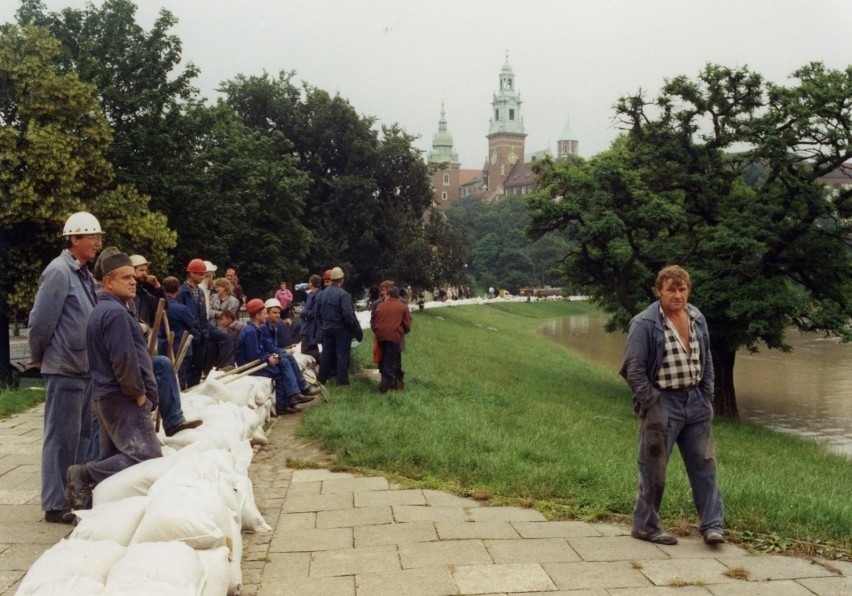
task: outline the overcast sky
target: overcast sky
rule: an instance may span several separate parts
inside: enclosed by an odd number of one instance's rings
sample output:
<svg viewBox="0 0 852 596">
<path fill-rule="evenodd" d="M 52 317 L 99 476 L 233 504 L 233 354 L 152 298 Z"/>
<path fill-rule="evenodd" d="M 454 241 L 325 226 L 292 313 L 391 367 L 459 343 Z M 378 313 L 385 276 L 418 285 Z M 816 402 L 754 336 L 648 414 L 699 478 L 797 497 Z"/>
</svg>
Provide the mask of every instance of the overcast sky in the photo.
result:
<svg viewBox="0 0 852 596">
<path fill-rule="evenodd" d="M 195 83 L 205 97 L 212 98 L 219 83 L 239 73 L 249 75 L 295 69 L 298 78 L 347 98 L 360 114 L 375 116 L 384 124 L 399 123 L 407 132 L 420 137 L 415 146 L 427 151 L 437 127 L 442 102 L 463 168 L 481 168 L 485 158 L 492 97 L 498 87 L 498 76 L 508 54 L 522 99 L 528 152 L 549 148 L 553 151 L 568 116 L 582 156 L 588 157 L 606 148 L 615 136 L 611 107 L 620 96 L 644 89 L 656 93 L 665 79 L 682 74 L 694 77 L 708 61 L 733 67 L 746 65 L 774 81 L 782 82 L 798 67 L 816 59 L 835 69 L 852 64 L 852 0 L 548 0 L 300 0 L 137 0 L 137 21 L 148 30 L 161 7 L 169 10 L 181 21 L 173 31 L 183 41 L 183 59 L 194 62 L 202 71 Z M 18 0 L 0 0 L 0 22 L 12 21 Z M 50 10 L 86 5 L 82 0 L 44 0 Z"/>
</svg>

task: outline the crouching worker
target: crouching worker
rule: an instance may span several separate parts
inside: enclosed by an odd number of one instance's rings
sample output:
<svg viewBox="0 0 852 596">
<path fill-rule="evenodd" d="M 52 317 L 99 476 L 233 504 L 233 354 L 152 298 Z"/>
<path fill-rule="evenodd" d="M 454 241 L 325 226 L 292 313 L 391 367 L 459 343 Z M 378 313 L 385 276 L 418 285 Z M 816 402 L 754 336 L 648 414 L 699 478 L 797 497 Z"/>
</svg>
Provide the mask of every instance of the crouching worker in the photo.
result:
<svg viewBox="0 0 852 596">
<path fill-rule="evenodd" d="M 117 253 L 102 260 L 103 291 L 87 325 L 86 337 L 89 365 L 92 381 L 92 396 L 95 413 L 100 423 L 99 441 L 100 451 L 99 459 L 85 464 L 70 466 L 67 473 L 66 496 L 72 509 L 91 508 L 91 492 L 95 485 L 116 473 L 142 461 L 162 455 L 150 412 L 158 401 L 157 386 L 152 363 L 141 328 L 127 304 L 136 295 L 136 280 L 131 260 L 125 253 Z"/>
<path fill-rule="evenodd" d="M 251 318 L 248 324 L 241 330 L 237 340 L 236 359 L 238 366 L 242 366 L 252 361 L 259 360 L 266 363 L 266 367 L 252 374 L 260 376 L 271 378 L 275 381 L 276 403 L 276 414 L 294 414 L 300 411 L 296 406 L 301 403 L 312 401 L 315 397 L 302 394 L 299 384 L 293 371 L 287 363 L 283 363 L 280 355 L 266 338 L 262 329 L 267 319 L 267 310 L 263 301 L 256 298 L 248 301 L 246 309 Z"/>
</svg>

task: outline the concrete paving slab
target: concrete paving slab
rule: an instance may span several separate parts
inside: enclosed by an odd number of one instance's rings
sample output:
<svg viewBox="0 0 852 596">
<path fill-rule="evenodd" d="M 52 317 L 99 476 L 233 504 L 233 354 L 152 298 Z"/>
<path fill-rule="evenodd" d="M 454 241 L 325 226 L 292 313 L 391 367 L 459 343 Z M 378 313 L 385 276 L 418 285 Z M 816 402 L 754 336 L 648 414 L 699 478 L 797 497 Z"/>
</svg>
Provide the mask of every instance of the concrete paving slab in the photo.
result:
<svg viewBox="0 0 852 596">
<path fill-rule="evenodd" d="M 513 525 L 520 535 L 524 538 L 579 537 L 580 536 L 593 537 L 601 535 L 594 526 L 586 522 L 568 521 L 537 521 L 533 522 L 519 521 L 514 521 Z"/>
<path fill-rule="evenodd" d="M 43 553 L 48 546 L 44 544 L 39 544 L 19 543 L 21 544 L 3 545 L 8 547 L 3 549 L 2 553 L 0 553 L 0 571 L 21 571 L 26 572 L 30 567 Z"/>
<path fill-rule="evenodd" d="M 438 537 L 433 522 L 411 522 L 409 523 L 397 523 L 385 525 L 354 527 L 354 544 L 356 548 L 370 546 L 407 544 L 421 542 L 437 541 Z"/>
<path fill-rule="evenodd" d="M 449 569 L 445 567 L 436 567 L 432 568 L 422 568 L 376 573 L 357 574 L 355 578 L 357 593 L 372 596 L 441 596 L 458 594 L 458 590 Z"/>
<path fill-rule="evenodd" d="M 40 466 L 31 464 L 17 466 L 0 477 L 0 484 L 4 489 L 15 490 L 27 489 L 32 490 L 40 485 Z"/>
<path fill-rule="evenodd" d="M 852 594 L 852 581 L 848 575 L 843 577 L 810 578 L 798 580 L 798 583 L 807 588 L 819 596 L 839 596 Z"/>
<path fill-rule="evenodd" d="M 346 478 L 353 478 L 353 475 L 348 473 L 333 472 L 326 469 L 306 469 L 302 470 L 294 470 L 291 480 L 294 483 L 318 481 Z"/>
<path fill-rule="evenodd" d="M 28 503 L 21 505 L 0 505 L 0 524 L 13 523 L 17 522 L 22 523 L 26 522 L 36 523 L 43 520 L 44 516 L 40 503 Z"/>
<path fill-rule="evenodd" d="M 542 592 L 537 592 L 534 594 L 545 594 L 548 596 L 609 596 L 609 591 L 601 589 L 602 590 L 571 590 L 569 591 L 561 590 Z M 529 596 L 530 593 L 520 593 L 515 592 L 511 593 L 507 593 L 506 596 Z"/>
<path fill-rule="evenodd" d="M 423 493 L 429 506 L 440 507 L 461 507 L 465 508 L 480 507 L 481 503 L 473 499 L 461 497 L 444 492 L 428 489 L 423 489 Z"/>
<path fill-rule="evenodd" d="M 458 541 L 430 542 L 407 544 L 398 546 L 401 563 L 404 569 L 424 567 L 433 567 L 447 565 L 488 565 L 494 563 L 482 541 L 476 540 L 460 540 Z"/>
<path fill-rule="evenodd" d="M 707 591 L 716 596 L 729 596 L 733 594 L 745 596 L 814 596 L 812 592 L 797 582 L 792 580 L 780 580 L 782 581 L 760 582 L 741 582 L 735 585 L 727 584 L 721 584 L 706 586 Z"/>
<path fill-rule="evenodd" d="M 716 545 L 706 545 L 701 538 L 679 538 L 679 544 L 670 546 L 666 545 L 657 545 L 655 546 L 671 558 L 675 559 L 688 558 L 712 558 L 729 557 L 748 556 L 748 551 L 736 545 L 728 543 Z"/>
<path fill-rule="evenodd" d="M 571 537 L 566 539 L 571 546 L 580 556 L 584 561 L 606 561 L 629 560 L 658 559 L 668 559 L 667 555 L 651 543 L 634 539 L 628 536 L 620 536 L 610 537 L 603 536 L 599 537 Z"/>
<path fill-rule="evenodd" d="M 514 563 L 510 564 L 457 566 L 451 571 L 461 594 L 485 594 L 499 592 L 525 592 L 548 591 L 556 589 L 555 585 L 543 568 L 537 564 Z"/>
<path fill-rule="evenodd" d="M 844 576 L 852 575 L 852 562 L 848 561 L 842 561 L 825 559 L 817 556 L 814 560 L 825 568 L 834 573 L 840 575 L 846 575 Z"/>
<path fill-rule="evenodd" d="M 28 503 L 32 503 L 35 499 L 40 501 L 40 490 L 32 488 L 22 489 L 0 490 L 0 505 L 24 505 Z"/>
<path fill-rule="evenodd" d="M 432 522 L 443 521 L 467 521 L 468 517 L 466 510 L 459 507 L 425 506 L 393 505 L 392 508 L 394 518 L 396 522 L 432 521 Z"/>
<path fill-rule="evenodd" d="M 386 524 L 391 524 L 394 520 L 390 505 L 382 507 L 364 507 L 341 510 L 327 511 L 323 511 L 317 512 L 316 528 L 329 528 L 363 526 Z"/>
<path fill-rule="evenodd" d="M 359 491 L 366 491 L 389 490 L 388 480 L 383 477 L 357 477 L 353 478 L 325 479 L 322 483 L 321 495 L 331 495 Z"/>
<path fill-rule="evenodd" d="M 288 513 L 308 512 L 312 511 L 316 512 L 321 511 L 345 509 L 354 508 L 354 502 L 352 492 L 326 495 L 302 495 L 285 499 L 283 506 L 283 512 Z"/>
<path fill-rule="evenodd" d="M 813 577 L 827 577 L 836 575 L 824 567 L 808 559 L 772 555 L 754 556 L 750 555 L 739 557 L 720 557 L 719 561 L 730 568 L 743 568 L 749 571 L 749 579 L 753 581 L 808 578 Z"/>
<path fill-rule="evenodd" d="M 38 523 L 7 523 L 0 526 L 0 544 L 38 544 L 51 546 L 69 534 L 74 527 L 64 524 L 60 524 L 40 522 Z"/>
<path fill-rule="evenodd" d="M 485 540 L 484 544 L 496 564 L 517 563 L 571 562 L 581 561 L 580 557 L 563 538 L 539 538 L 535 539 Z"/>
<path fill-rule="evenodd" d="M 519 538 L 520 536 L 513 526 L 507 522 L 440 522 L 435 522 L 435 527 L 439 537 L 442 540 L 477 539 L 508 539 Z"/>
<path fill-rule="evenodd" d="M 353 548 L 312 553 L 310 572 L 310 577 L 337 576 L 401 570 L 399 555 L 395 546 L 379 546 L 373 547 Z"/>
<path fill-rule="evenodd" d="M 295 483 L 291 482 L 286 494 L 287 497 L 308 496 L 318 496 L 320 493 L 322 485 L 322 481 L 312 481 L 310 482 L 303 482 Z"/>
<path fill-rule="evenodd" d="M 278 517 L 278 521 L 276 525 L 278 530 L 286 530 L 309 529 L 316 528 L 316 512 L 304 512 L 302 513 L 286 513 L 282 514 Z M 273 525 L 274 520 L 268 519 L 268 524 Z"/>
<path fill-rule="evenodd" d="M 283 580 L 270 586 L 262 585 L 258 591 L 256 596 L 355 596 L 354 576 L 345 576 L 343 577 L 297 578 Z"/>
<path fill-rule="evenodd" d="M 331 529 L 304 529 L 277 533 L 270 544 L 270 552 L 306 552 L 313 551 L 334 550 L 353 547 L 353 535 L 352 528 L 335 528 Z"/>
<path fill-rule="evenodd" d="M 635 588 L 613 589 L 607 591 L 608 595 L 629 596 L 708 596 L 710 593 L 706 588 L 697 586 L 671 587 L 662 587 L 657 586 L 645 588 Z M 572 596 L 575 593 L 571 592 Z"/>
<path fill-rule="evenodd" d="M 628 562 L 624 561 L 616 562 L 587 562 L 565 563 L 543 563 L 542 566 L 560 590 L 627 588 L 648 587 L 652 584 L 639 570 L 632 568 Z"/>
<path fill-rule="evenodd" d="M 270 585 L 294 578 L 308 578 L 310 574 L 311 552 L 301 552 L 299 553 L 268 553 L 268 563 L 263 567 L 261 579 L 261 585 Z"/>
<path fill-rule="evenodd" d="M 646 560 L 640 561 L 641 571 L 653 584 L 660 586 L 701 585 L 732 583 L 737 583 L 741 580 L 726 576 L 727 567 L 714 559 Z"/>
<path fill-rule="evenodd" d="M 426 500 L 422 490 L 416 489 L 410 489 L 408 490 L 366 491 L 359 491 L 354 494 L 354 501 L 355 507 L 372 507 L 384 505 L 411 505 L 426 506 Z"/>
<path fill-rule="evenodd" d="M 4 593 L 14 594 L 14 587 L 23 577 L 27 573 L 24 571 L 12 571 L 0 570 L 0 593 Z"/>
<path fill-rule="evenodd" d="M 469 516 L 472 521 L 485 522 L 495 522 L 499 521 L 512 522 L 537 521 L 547 521 L 543 514 L 535 510 L 517 507 L 480 507 L 469 511 Z"/>
</svg>

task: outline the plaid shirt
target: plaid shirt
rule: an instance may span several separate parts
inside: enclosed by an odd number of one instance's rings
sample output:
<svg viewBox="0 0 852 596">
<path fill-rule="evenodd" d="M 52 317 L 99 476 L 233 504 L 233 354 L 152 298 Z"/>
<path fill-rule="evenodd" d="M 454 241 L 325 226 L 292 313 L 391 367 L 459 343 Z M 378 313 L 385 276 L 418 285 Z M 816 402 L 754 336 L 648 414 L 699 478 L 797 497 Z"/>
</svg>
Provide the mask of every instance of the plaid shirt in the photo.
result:
<svg viewBox="0 0 852 596">
<path fill-rule="evenodd" d="M 686 350 L 672 322 L 666 317 L 661 308 L 659 313 L 665 322 L 665 354 L 661 366 L 657 375 L 655 385 L 660 389 L 676 390 L 689 388 L 698 384 L 701 379 L 702 371 L 700 348 L 695 326 L 696 313 L 687 307 L 687 312 L 689 316 L 689 354 Z"/>
</svg>

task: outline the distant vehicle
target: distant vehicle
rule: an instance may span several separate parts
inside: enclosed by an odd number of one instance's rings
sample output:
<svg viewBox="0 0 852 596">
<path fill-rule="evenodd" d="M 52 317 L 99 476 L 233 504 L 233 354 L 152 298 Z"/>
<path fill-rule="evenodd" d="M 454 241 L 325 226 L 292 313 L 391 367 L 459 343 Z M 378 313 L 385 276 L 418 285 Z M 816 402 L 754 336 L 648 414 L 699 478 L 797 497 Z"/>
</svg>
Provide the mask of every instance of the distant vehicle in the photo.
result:
<svg viewBox="0 0 852 596">
<path fill-rule="evenodd" d="M 563 288 L 554 288 L 548 287 L 544 288 L 534 287 L 524 287 L 519 290 L 519 296 L 529 296 L 539 298 L 543 298 L 553 296 L 563 296 Z"/>
</svg>

